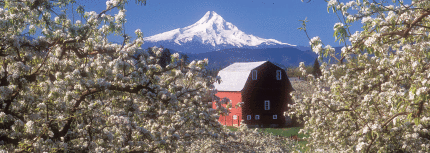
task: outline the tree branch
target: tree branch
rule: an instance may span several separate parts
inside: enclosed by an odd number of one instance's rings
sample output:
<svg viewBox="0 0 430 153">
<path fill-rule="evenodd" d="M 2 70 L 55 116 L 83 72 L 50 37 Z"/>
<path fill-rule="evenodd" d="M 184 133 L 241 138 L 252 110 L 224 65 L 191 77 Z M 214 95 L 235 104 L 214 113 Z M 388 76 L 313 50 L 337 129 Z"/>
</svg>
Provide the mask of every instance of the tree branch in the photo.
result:
<svg viewBox="0 0 430 153">
<path fill-rule="evenodd" d="M 54 135 L 53 139 L 57 140 L 61 138 L 59 137 L 64 137 L 67 133 L 67 131 L 71 128 L 71 124 L 74 120 L 75 117 L 73 116 L 72 115 L 77 111 L 79 106 L 83 100 L 84 100 L 86 96 L 99 92 L 100 92 L 100 90 L 94 89 L 90 90 L 88 90 L 81 95 L 80 97 L 76 102 L 73 107 L 70 113 L 71 115 L 71 116 L 68 120 L 67 118 L 67 122 L 61 131 L 58 131 L 58 129 L 53 130 Z"/>
<path fill-rule="evenodd" d="M 388 119 L 382 126 L 383 127 L 387 126 L 389 122 L 390 122 L 396 117 L 402 115 L 407 115 L 410 113 L 408 112 L 404 112 L 396 114 Z"/>
</svg>

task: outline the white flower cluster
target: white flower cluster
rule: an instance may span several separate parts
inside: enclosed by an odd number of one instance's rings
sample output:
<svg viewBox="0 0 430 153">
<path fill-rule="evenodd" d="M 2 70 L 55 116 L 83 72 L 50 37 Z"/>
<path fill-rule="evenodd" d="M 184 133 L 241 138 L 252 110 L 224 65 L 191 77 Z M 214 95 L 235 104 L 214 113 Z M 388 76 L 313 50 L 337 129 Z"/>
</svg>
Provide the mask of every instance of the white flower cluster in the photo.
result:
<svg viewBox="0 0 430 153">
<path fill-rule="evenodd" d="M 375 37 L 370 37 L 367 39 L 366 40 L 364 43 L 367 47 L 369 47 L 373 45 L 375 43 L 376 39 Z"/>
<path fill-rule="evenodd" d="M 338 1 L 336 0 L 330 0 L 327 5 L 330 6 L 334 6 L 338 4 Z"/>
<path fill-rule="evenodd" d="M 3 112 L 0 112 L 0 120 L 3 120 L 6 116 L 7 115 Z"/>
<path fill-rule="evenodd" d="M 429 82 L 430 71 L 427 64 L 428 60 L 428 50 L 430 44 L 425 34 L 430 30 L 422 27 L 425 23 L 429 22 L 428 15 L 418 10 L 429 7 L 430 3 L 422 1 L 413 1 L 411 5 L 396 2 L 350 1 L 344 4 L 334 0 L 329 0 L 328 8 L 335 8 L 333 12 L 342 11 L 340 15 L 348 19 L 343 23 L 335 23 L 334 29 L 341 27 L 346 29 L 355 22 L 361 19 L 362 30 L 346 36 L 350 42 L 346 42 L 347 46 L 343 47 L 341 57 L 336 56 L 328 57 L 338 62 L 322 69 L 323 76 L 317 79 L 310 77 L 309 83 L 302 81 L 303 85 L 293 85 L 296 91 L 292 93 L 295 104 L 290 105 L 293 110 L 289 115 L 296 115 L 304 119 L 304 132 L 310 136 L 306 139 L 311 152 L 321 151 L 326 152 L 395 152 L 399 151 L 408 152 L 430 152 L 430 141 L 428 136 L 430 121 L 430 111 L 426 110 L 430 105 L 427 101 L 430 86 Z M 315 36 L 311 41 L 311 45 L 319 52 L 318 48 L 314 42 L 318 40 Z M 417 24 L 404 27 L 404 23 L 413 23 Z M 300 64 L 301 70 L 306 74 L 303 64 Z M 324 51 L 331 50 L 327 45 Z M 320 90 L 329 87 L 328 91 Z M 342 63 L 340 59 L 348 59 Z M 351 7 L 354 11 L 348 12 Z"/>
<path fill-rule="evenodd" d="M 320 38 L 317 36 L 315 37 L 313 37 L 310 42 L 310 45 L 321 42 Z"/>
<path fill-rule="evenodd" d="M 107 0 L 106 3 L 106 7 L 107 5 L 106 9 L 111 8 L 109 7 L 114 7 L 118 5 L 120 0 Z"/>
<path fill-rule="evenodd" d="M 333 28 L 335 31 L 340 28 L 343 28 L 344 26 L 344 24 L 342 23 L 336 23 Z"/>
<path fill-rule="evenodd" d="M 309 43 L 312 47 L 312 50 L 319 55 L 320 54 L 322 50 L 322 46 L 320 38 L 317 36 L 315 37 L 313 37 Z"/>
<path fill-rule="evenodd" d="M 368 16 L 361 19 L 363 20 L 361 22 L 364 24 L 370 22 L 368 21 L 372 21 L 372 17 Z"/>
<path fill-rule="evenodd" d="M 34 126 L 34 122 L 30 120 L 31 121 L 29 121 L 25 124 L 26 132 L 29 133 L 34 133 L 35 129 Z"/>
<path fill-rule="evenodd" d="M 328 45 L 323 48 L 329 53 L 334 54 L 335 50 L 334 48 L 329 45 Z"/>
<path fill-rule="evenodd" d="M 123 10 L 121 10 L 118 12 L 119 13 L 115 15 L 115 20 L 119 23 L 121 23 L 125 21 L 125 11 Z"/>
</svg>

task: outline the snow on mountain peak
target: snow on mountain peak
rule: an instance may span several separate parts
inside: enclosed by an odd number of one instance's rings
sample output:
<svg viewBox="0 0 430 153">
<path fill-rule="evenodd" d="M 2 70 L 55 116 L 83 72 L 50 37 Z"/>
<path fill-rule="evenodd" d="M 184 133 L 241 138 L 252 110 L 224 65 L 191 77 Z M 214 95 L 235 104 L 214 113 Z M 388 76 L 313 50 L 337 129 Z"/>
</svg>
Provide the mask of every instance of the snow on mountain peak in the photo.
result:
<svg viewBox="0 0 430 153">
<path fill-rule="evenodd" d="M 218 46 L 227 46 L 229 45 L 237 47 L 241 47 L 248 46 L 257 47 L 261 45 L 283 45 L 296 46 L 287 43 L 283 43 L 274 39 L 266 39 L 246 34 L 237 28 L 236 26 L 229 22 L 227 22 L 219 15 L 213 11 L 208 11 L 202 18 L 195 23 L 189 26 L 183 28 L 179 28 L 169 31 L 152 36 L 143 38 L 146 42 L 173 41 L 176 45 L 181 45 L 188 42 L 195 41 L 199 42 L 203 44 L 210 45 L 214 47 L 214 49 L 219 48 Z"/>
<path fill-rule="evenodd" d="M 223 18 L 215 12 L 213 11 L 208 11 L 200 20 L 195 23 L 200 23 L 200 24 L 209 22 L 211 20 L 217 20 L 219 22 L 225 22 Z"/>
</svg>

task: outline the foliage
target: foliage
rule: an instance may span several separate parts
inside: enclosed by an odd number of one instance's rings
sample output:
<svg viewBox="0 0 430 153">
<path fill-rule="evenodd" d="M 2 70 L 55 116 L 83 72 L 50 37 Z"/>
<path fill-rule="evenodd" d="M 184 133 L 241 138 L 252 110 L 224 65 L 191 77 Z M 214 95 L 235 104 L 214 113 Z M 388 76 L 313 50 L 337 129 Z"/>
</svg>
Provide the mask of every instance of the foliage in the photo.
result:
<svg viewBox="0 0 430 153">
<path fill-rule="evenodd" d="M 312 71 L 312 75 L 317 78 L 323 75 L 322 74 L 322 73 L 320 69 L 320 65 L 318 61 L 318 59 L 315 59 L 314 65 Z"/>
<path fill-rule="evenodd" d="M 189 56 L 187 54 L 183 53 L 180 54 L 181 58 L 180 56 L 181 66 L 183 65 L 187 65 L 188 62 L 189 64 Z"/>
<path fill-rule="evenodd" d="M 218 68 L 216 68 L 208 69 L 208 75 L 215 77 L 217 76 L 219 72 L 222 68 L 220 67 Z"/>
<path fill-rule="evenodd" d="M 60 1 L 37 0 L 27 1 L 6 0 L 0 2 L 0 110 L 0 152 L 172 152 L 252 152 L 288 152 L 294 147 L 294 143 L 242 127 L 237 132 L 232 132 L 223 127 L 216 119 L 220 116 L 214 112 L 228 112 L 221 105 L 229 100 L 213 97 L 216 92 L 212 84 L 220 79 L 206 75 L 207 60 L 192 61 L 179 67 L 179 54 L 171 54 L 171 62 L 164 67 L 157 63 L 161 57 L 160 51 L 157 47 L 154 56 L 139 48 L 143 41 L 143 34 L 138 28 L 135 32 L 137 38 L 133 40 L 123 33 L 127 0 L 111 0 L 106 2 L 106 10 L 99 13 L 92 11 L 86 13 L 81 5 L 77 10 L 85 20 L 72 23 L 63 12 L 53 12 L 54 8 L 63 9 L 74 0 Z M 202 101 L 202 95 L 210 95 L 216 103 L 217 111 L 207 107 L 207 102 Z M 110 43 L 106 38 L 113 34 L 124 36 L 122 45 Z M 27 36 L 40 35 L 35 40 Z M 108 14 L 114 10 L 119 10 L 115 15 Z M 135 1 L 145 4 L 144 0 Z"/>
<path fill-rule="evenodd" d="M 304 74 L 301 72 L 299 67 L 297 66 L 290 66 L 286 68 L 286 72 L 289 78 L 290 77 L 299 77 L 305 79 L 307 79 L 307 75 L 312 73 L 310 73 L 313 69 L 313 67 L 309 65 L 307 66 L 305 66 L 305 68 L 308 73 Z"/>
<path fill-rule="evenodd" d="M 338 61 L 327 69 L 327 63 L 321 64 L 322 77 L 316 79 L 309 75 L 310 84 L 316 89 L 312 95 L 300 95 L 293 93 L 295 104 L 291 106 L 296 110 L 290 114 L 304 115 L 305 127 L 301 132 L 308 133 L 307 144 L 312 151 L 335 152 L 430 152 L 430 107 L 429 103 L 430 91 L 430 84 L 429 45 L 430 1 L 412 0 L 410 4 L 406 4 L 402 1 L 383 1 L 354 0 L 343 3 L 336 0 L 329 0 L 327 9 L 336 13 L 341 21 L 334 25 L 334 34 L 337 40 L 345 45 L 342 49 L 342 58 L 336 58 L 331 46 L 327 45 L 323 47 L 322 42 L 317 36 L 310 40 L 313 50 L 322 58 L 329 58 Z M 362 30 L 351 34 L 349 28 L 354 22 L 361 20 Z M 322 90 L 325 85 L 329 85 L 330 91 Z M 300 64 L 301 70 L 305 73 L 304 64 Z M 340 76 L 335 78 L 335 72 L 339 72 Z"/>
<path fill-rule="evenodd" d="M 296 95 L 298 96 L 313 96 L 312 95 L 314 92 L 315 87 L 312 85 L 307 81 L 291 81 L 291 84 L 296 93 L 301 93 Z M 302 98 L 304 97 L 300 97 Z"/>
</svg>

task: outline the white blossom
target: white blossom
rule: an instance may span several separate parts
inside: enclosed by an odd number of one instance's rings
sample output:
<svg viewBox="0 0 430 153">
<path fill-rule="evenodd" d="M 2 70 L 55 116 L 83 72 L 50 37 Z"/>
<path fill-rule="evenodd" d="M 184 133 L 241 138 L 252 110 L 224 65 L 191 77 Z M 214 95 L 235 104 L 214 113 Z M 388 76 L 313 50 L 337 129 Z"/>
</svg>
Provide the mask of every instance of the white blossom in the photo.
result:
<svg viewBox="0 0 430 153">
<path fill-rule="evenodd" d="M 412 64 L 412 68 L 415 69 L 417 67 L 418 63 L 418 61 L 414 61 Z"/>
<path fill-rule="evenodd" d="M 369 47 L 373 45 L 375 43 L 376 39 L 376 38 L 372 36 L 373 37 L 370 37 L 367 39 L 366 40 L 364 43 L 367 47 Z"/>
<path fill-rule="evenodd" d="M 368 144 L 364 142 L 360 142 L 356 147 L 356 151 L 360 151 L 364 149 L 364 147 Z"/>
<path fill-rule="evenodd" d="M 331 0 L 328 2 L 328 6 L 333 6 L 338 4 L 337 0 Z"/>
<path fill-rule="evenodd" d="M 310 45 L 318 43 L 321 41 L 319 37 L 317 36 L 315 37 L 313 37 L 309 43 L 310 43 Z"/>
<path fill-rule="evenodd" d="M 40 103 L 36 106 L 41 109 L 45 109 L 46 107 L 45 103 Z"/>
<path fill-rule="evenodd" d="M 0 112 L 0 119 L 3 119 L 6 115 L 4 112 Z"/>
<path fill-rule="evenodd" d="M 370 17 L 364 17 L 363 19 L 362 17 L 362 22 L 363 24 L 368 22 L 373 19 Z"/>
<path fill-rule="evenodd" d="M 178 53 L 174 53 L 172 56 L 175 58 L 179 58 L 179 54 Z"/>
<path fill-rule="evenodd" d="M 26 128 L 26 132 L 29 133 L 33 133 L 34 129 L 34 122 L 30 120 L 31 121 L 29 121 L 25 124 Z"/>
<path fill-rule="evenodd" d="M 336 29 L 340 28 L 344 27 L 344 24 L 342 23 L 336 23 L 333 28 L 334 30 L 338 30 Z"/>
<path fill-rule="evenodd" d="M 115 20 L 120 21 L 118 20 L 123 20 L 125 16 L 125 14 L 123 10 L 122 10 L 120 11 L 119 12 L 119 13 L 115 15 Z"/>
<path fill-rule="evenodd" d="M 312 48 L 312 49 L 315 53 L 319 55 L 320 53 L 321 55 L 322 48 L 322 44 L 319 44 L 313 47 Z"/>
</svg>

